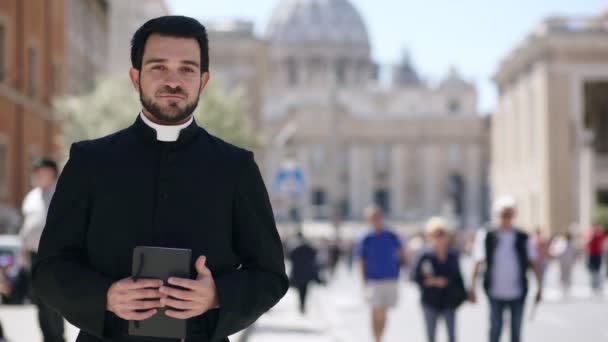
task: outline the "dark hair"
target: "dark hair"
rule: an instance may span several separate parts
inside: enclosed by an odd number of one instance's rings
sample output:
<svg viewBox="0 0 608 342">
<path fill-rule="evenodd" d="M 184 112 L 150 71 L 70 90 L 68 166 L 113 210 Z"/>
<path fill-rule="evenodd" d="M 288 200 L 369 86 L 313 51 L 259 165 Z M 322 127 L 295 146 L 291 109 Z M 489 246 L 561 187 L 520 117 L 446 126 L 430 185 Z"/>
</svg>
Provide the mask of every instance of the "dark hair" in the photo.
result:
<svg viewBox="0 0 608 342">
<path fill-rule="evenodd" d="M 47 168 L 52 169 L 55 173 L 57 176 L 58 172 L 58 167 L 56 163 L 56 162 L 51 159 L 47 158 L 40 158 L 38 159 L 37 159 L 33 162 L 32 167 L 33 171 L 35 171 L 43 168 Z"/>
<path fill-rule="evenodd" d="M 163 36 L 183 38 L 192 38 L 196 39 L 200 47 L 200 66 L 201 72 L 209 72 L 209 50 L 207 33 L 205 27 L 197 20 L 189 17 L 181 16 L 162 16 L 148 21 L 139 28 L 134 34 L 131 41 L 131 61 L 133 68 L 141 70 L 145 46 L 149 36 L 153 34 L 159 34 Z"/>
</svg>

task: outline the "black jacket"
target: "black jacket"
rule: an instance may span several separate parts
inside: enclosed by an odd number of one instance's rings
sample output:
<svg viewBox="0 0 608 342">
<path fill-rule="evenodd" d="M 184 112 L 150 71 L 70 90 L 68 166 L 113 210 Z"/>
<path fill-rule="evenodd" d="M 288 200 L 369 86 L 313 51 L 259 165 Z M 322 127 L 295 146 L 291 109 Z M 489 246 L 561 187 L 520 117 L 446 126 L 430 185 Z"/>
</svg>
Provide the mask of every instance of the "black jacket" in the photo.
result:
<svg viewBox="0 0 608 342">
<path fill-rule="evenodd" d="M 460 268 L 458 252 L 449 248 L 446 259 L 443 263 L 438 259 L 432 250 L 428 250 L 423 253 L 416 264 L 415 269 L 415 279 L 419 286 L 421 291 L 421 300 L 423 304 L 437 309 L 454 308 L 458 307 L 466 298 L 466 293 Z M 432 274 L 425 274 L 424 266 L 427 262 L 434 277 L 445 277 L 449 281 L 445 288 L 428 287 L 424 285 L 425 277 Z"/>
<path fill-rule="evenodd" d="M 292 265 L 290 276 L 290 281 L 293 286 L 303 286 L 312 281 L 319 281 L 319 271 L 317 263 L 317 251 L 306 242 L 303 242 L 290 251 L 289 255 Z"/>
<path fill-rule="evenodd" d="M 528 235 L 520 229 L 515 229 L 516 238 L 514 247 L 516 254 L 519 267 L 519 280 L 522 291 L 522 298 L 526 298 L 528 291 L 528 285 L 527 272 L 529 268 L 529 257 L 527 248 L 528 242 Z M 489 230 L 486 236 L 484 245 L 486 258 L 486 267 L 483 284 L 487 295 L 491 298 L 492 278 L 492 273 L 494 269 L 494 259 L 498 241 L 497 240 L 498 228 Z"/>
<path fill-rule="evenodd" d="M 127 322 L 106 311 L 106 294 L 112 283 L 131 275 L 132 250 L 137 245 L 188 248 L 193 250 L 192 274 L 196 275 L 194 260 L 201 255 L 207 255 L 207 265 L 214 276 L 221 309 L 211 311 L 188 322 L 189 341 L 227 340 L 226 336 L 245 328 L 279 301 L 288 289 L 282 249 L 267 192 L 252 153 L 229 144 L 209 134 L 194 122 L 182 131 L 177 142 L 160 142 L 156 140 L 156 132 L 138 117 L 131 127 L 100 139 L 76 143 L 71 147 L 70 158 L 63 171 L 50 206 L 47 222 L 39 248 L 39 261 L 34 265 L 33 280 L 36 293 L 70 322 L 82 330 L 76 342 L 121 341 L 156 341 L 152 339 L 131 339 L 126 336 Z"/>
</svg>

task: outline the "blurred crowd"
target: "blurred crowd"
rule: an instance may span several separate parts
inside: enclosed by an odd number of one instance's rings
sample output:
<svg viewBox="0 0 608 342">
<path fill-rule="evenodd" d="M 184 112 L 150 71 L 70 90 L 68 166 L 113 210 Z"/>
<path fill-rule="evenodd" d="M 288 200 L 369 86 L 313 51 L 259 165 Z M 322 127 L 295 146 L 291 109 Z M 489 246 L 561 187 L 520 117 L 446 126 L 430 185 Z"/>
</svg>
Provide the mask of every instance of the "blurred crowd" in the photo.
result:
<svg viewBox="0 0 608 342">
<path fill-rule="evenodd" d="M 490 321 L 489 342 L 500 341 L 504 311 L 510 311 L 512 342 L 520 341 L 522 318 L 528 292 L 528 273 L 535 276 L 538 291 L 534 294 L 533 305 L 541 303 L 544 277 L 550 262 L 558 265 L 561 289 L 565 298 L 571 295 L 574 266 L 583 259 L 589 272 L 589 285 L 596 295 L 602 294 L 602 263 L 608 263 L 608 233 L 599 222 L 581 232 L 566 232 L 549 236 L 539 227 L 530 234 L 513 224 L 516 213 L 515 201 L 508 196 L 494 202 L 494 221 L 483 229 L 472 231 L 454 230 L 447 221 L 440 217 L 431 218 L 420 231 L 406 236 L 395 233 L 384 221 L 379 207 L 371 206 L 365 210 L 369 230 L 355 241 L 339 237 L 334 240 L 307 238 L 300 232 L 284 241 L 286 255 L 290 265 L 291 286 L 299 292 L 300 310 L 305 315 L 308 287 L 313 283 L 326 284 L 332 281 L 338 264 L 344 262 L 350 271 L 359 273 L 365 288 L 364 296 L 370 308 L 374 341 L 381 341 L 390 309 L 396 305 L 398 296 L 398 280 L 404 278 L 413 282 L 420 288 L 422 312 L 426 322 L 428 341 L 434 342 L 437 324 L 441 319 L 445 322 L 450 342 L 456 341 L 455 322 L 458 308 L 466 301 L 473 303 L 477 301 L 478 276 L 482 278 L 483 287 L 488 298 Z M 465 276 L 460 267 L 465 259 L 473 264 L 472 274 Z"/>
</svg>

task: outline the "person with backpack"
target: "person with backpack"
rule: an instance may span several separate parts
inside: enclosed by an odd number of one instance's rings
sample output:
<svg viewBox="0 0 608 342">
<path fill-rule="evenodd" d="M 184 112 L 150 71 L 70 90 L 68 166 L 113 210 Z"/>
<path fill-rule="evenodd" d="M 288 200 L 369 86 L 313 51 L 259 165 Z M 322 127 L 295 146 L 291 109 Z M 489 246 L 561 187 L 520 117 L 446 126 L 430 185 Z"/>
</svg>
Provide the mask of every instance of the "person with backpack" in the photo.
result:
<svg viewBox="0 0 608 342">
<path fill-rule="evenodd" d="M 528 291 L 527 270 L 532 269 L 536 277 L 538 288 L 536 296 L 536 303 L 539 303 L 542 297 L 542 280 L 533 244 L 526 233 L 515 227 L 513 222 L 515 215 L 515 200 L 511 197 L 501 197 L 494 204 L 494 211 L 497 216 L 497 227 L 492 227 L 485 233 L 477 234 L 473 255 L 475 262 L 469 297 L 472 302 L 476 302 L 475 287 L 477 277 L 480 272 L 481 265 L 485 263 L 484 286 L 490 305 L 490 327 L 489 342 L 499 342 L 503 325 L 503 314 L 505 310 L 509 310 L 511 319 L 511 342 L 520 342 L 525 300 Z"/>
<path fill-rule="evenodd" d="M 449 342 L 456 342 L 455 324 L 456 320 L 456 309 L 466 300 L 467 296 L 460 268 L 458 252 L 449 246 L 449 232 L 447 222 L 441 218 L 435 216 L 427 222 L 425 231 L 430 243 L 430 248 L 424 251 L 415 266 L 415 280 L 420 288 L 422 305 L 427 331 L 428 342 L 435 342 L 437 321 L 441 318 L 445 320 Z"/>
<path fill-rule="evenodd" d="M 383 221 L 381 208 L 375 206 L 370 206 L 364 212 L 372 231 L 366 234 L 360 241 L 355 251 L 355 255 L 359 262 L 366 293 L 366 298 L 372 310 L 372 325 L 375 342 L 381 342 L 386 322 L 387 311 L 395 306 L 398 298 L 398 282 L 401 265 L 405 262 L 405 256 L 401 241 L 398 236 L 387 228 Z"/>
</svg>

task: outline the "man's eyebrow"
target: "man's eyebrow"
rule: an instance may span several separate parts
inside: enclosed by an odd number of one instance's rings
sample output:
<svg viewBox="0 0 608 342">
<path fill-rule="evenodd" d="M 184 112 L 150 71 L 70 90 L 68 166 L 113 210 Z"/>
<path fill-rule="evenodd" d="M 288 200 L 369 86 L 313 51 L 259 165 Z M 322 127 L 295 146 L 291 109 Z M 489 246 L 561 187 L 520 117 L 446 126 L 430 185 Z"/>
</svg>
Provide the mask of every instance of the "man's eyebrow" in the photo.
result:
<svg viewBox="0 0 608 342">
<path fill-rule="evenodd" d="M 191 65 L 196 67 L 199 68 L 199 63 L 195 61 L 189 60 L 183 60 L 182 63 L 187 65 Z"/>
<path fill-rule="evenodd" d="M 152 58 L 146 61 L 145 60 L 145 64 L 158 63 L 162 63 L 167 61 L 167 59 L 159 58 Z"/>
<path fill-rule="evenodd" d="M 164 58 L 152 58 L 147 60 L 146 60 L 144 64 L 163 63 L 167 62 L 168 60 Z M 181 63 L 186 65 L 190 65 L 196 67 L 196 68 L 200 68 L 200 66 L 198 62 L 191 60 L 182 60 Z"/>
</svg>

